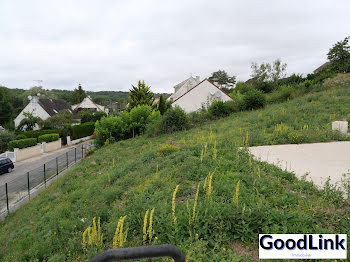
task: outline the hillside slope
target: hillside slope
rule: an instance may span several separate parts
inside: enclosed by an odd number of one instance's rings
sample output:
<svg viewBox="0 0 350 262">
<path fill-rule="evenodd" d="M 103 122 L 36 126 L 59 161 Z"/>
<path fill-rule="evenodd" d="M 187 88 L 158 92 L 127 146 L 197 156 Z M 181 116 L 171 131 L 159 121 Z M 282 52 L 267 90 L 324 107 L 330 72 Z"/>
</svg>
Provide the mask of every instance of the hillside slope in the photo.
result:
<svg viewBox="0 0 350 262">
<path fill-rule="evenodd" d="M 280 104 L 270 105 L 262 110 L 238 113 L 191 130 L 153 138 L 142 136 L 103 147 L 65 175 L 36 198 L 0 223 L 0 261 L 83 261 L 113 246 L 113 237 L 120 217 L 125 216 L 124 229 L 128 233 L 124 246 L 139 246 L 145 242 L 154 244 L 167 243 L 176 245 L 183 250 L 189 261 L 253 261 L 257 256 L 257 241 L 259 233 L 350 233 L 350 209 L 348 200 L 343 199 L 340 192 L 331 187 L 319 191 L 312 183 L 296 179 L 295 175 L 268 164 L 255 161 L 245 150 L 239 150 L 238 146 L 296 142 L 314 142 L 345 138 L 331 131 L 331 121 L 350 117 L 350 76 L 340 76 L 325 83 L 326 90 Z M 93 224 L 93 217 L 101 217 L 102 247 L 88 245 L 85 251 L 82 247 L 82 236 L 85 229 Z M 143 234 L 145 212 L 154 208 L 151 240 Z M 178 184 L 178 192 L 173 200 L 173 191 Z M 175 213 L 172 208 L 175 203 Z"/>
</svg>

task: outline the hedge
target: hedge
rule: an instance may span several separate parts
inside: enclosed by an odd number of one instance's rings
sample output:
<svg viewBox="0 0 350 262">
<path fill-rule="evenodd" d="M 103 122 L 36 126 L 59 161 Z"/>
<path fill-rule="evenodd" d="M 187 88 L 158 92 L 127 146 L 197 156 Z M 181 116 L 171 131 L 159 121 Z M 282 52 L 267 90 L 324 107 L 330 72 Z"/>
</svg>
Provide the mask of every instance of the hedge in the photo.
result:
<svg viewBox="0 0 350 262">
<path fill-rule="evenodd" d="M 28 138 L 34 138 L 38 139 L 40 136 L 48 134 L 60 134 L 61 137 L 62 130 L 54 130 L 50 129 L 52 130 L 36 130 L 24 132 L 23 132 L 18 135 L 23 135 L 27 137 Z"/>
<path fill-rule="evenodd" d="M 95 129 L 95 123 L 93 122 L 88 122 L 78 125 L 72 126 L 72 139 L 78 139 L 84 137 L 89 136 L 93 134 Z"/>
<path fill-rule="evenodd" d="M 59 134 L 44 134 L 46 135 L 42 135 L 38 137 L 38 141 L 39 143 L 46 142 L 50 142 L 57 141 L 59 138 Z"/>
<path fill-rule="evenodd" d="M 29 147 L 34 146 L 37 144 L 37 139 L 35 138 L 25 138 L 27 139 L 14 140 L 10 141 L 8 146 L 11 152 L 12 151 L 14 150 L 14 148 L 18 148 L 21 149 Z"/>
</svg>

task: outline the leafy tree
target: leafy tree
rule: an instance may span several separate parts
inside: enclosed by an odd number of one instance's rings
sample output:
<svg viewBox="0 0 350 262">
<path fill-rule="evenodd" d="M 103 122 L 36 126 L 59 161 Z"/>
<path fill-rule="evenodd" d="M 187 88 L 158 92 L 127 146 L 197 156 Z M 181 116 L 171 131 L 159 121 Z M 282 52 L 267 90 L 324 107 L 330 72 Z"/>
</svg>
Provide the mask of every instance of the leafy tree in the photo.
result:
<svg viewBox="0 0 350 262">
<path fill-rule="evenodd" d="M 75 104 L 81 103 L 86 96 L 87 98 L 87 96 L 86 92 L 85 92 L 80 84 L 79 84 L 77 89 L 74 89 L 72 97 L 72 103 Z"/>
<path fill-rule="evenodd" d="M 159 101 L 158 105 L 158 109 L 161 115 L 165 115 L 164 114 L 169 108 L 171 108 L 171 102 L 167 101 L 166 100 L 163 95 L 161 95 Z"/>
<path fill-rule="evenodd" d="M 278 59 L 274 61 L 268 68 L 269 77 L 270 79 L 274 84 L 276 86 L 278 85 L 278 81 L 282 78 L 286 76 L 286 71 L 287 65 L 286 63 L 282 63 L 280 59 Z"/>
<path fill-rule="evenodd" d="M 36 117 L 31 114 L 32 113 L 25 112 L 22 114 L 26 117 L 23 119 L 22 119 L 17 128 L 18 130 L 23 131 L 29 131 L 33 130 L 36 126 L 36 125 L 40 126 L 43 124 L 43 120 L 39 117 Z"/>
<path fill-rule="evenodd" d="M 212 73 L 212 76 L 209 77 L 209 80 L 218 84 L 221 89 L 226 92 L 230 92 L 236 82 L 236 76 L 229 76 L 226 71 L 222 70 L 218 70 L 218 71 Z"/>
<path fill-rule="evenodd" d="M 11 103 L 11 98 L 9 90 L 6 87 L 0 86 L 0 125 L 3 126 L 11 121 L 13 116 L 13 107 Z"/>
<path fill-rule="evenodd" d="M 15 139 L 15 134 L 13 132 L 6 130 L 0 130 L 0 154 L 8 149 L 8 143 L 13 140 Z"/>
<path fill-rule="evenodd" d="M 252 72 L 251 75 L 253 79 L 253 82 L 257 89 L 258 89 L 264 92 L 269 92 L 278 87 L 278 81 L 284 77 L 285 77 L 286 73 L 287 64 L 286 63 L 282 63 L 280 59 L 276 60 L 270 64 L 271 63 L 263 63 L 259 65 L 255 62 L 254 61 L 251 65 Z M 272 85 L 269 85 L 265 83 L 272 83 Z"/>
<path fill-rule="evenodd" d="M 81 120 L 81 123 L 84 123 L 93 121 L 94 117 L 93 112 L 92 112 L 89 110 L 82 110 L 78 112 L 78 114 Z"/>
<path fill-rule="evenodd" d="M 335 72 L 339 72 L 344 73 L 350 72 L 350 46 L 349 44 L 350 36 L 346 38 L 342 41 L 340 41 L 333 45 L 333 46 L 329 51 L 327 55 L 328 58 L 331 62 L 331 67 Z"/>
<path fill-rule="evenodd" d="M 73 114 L 68 110 L 63 110 L 61 111 L 60 111 L 55 115 L 45 120 L 43 124 L 43 128 L 52 129 L 58 129 L 65 130 L 69 130 L 70 126 L 77 121 L 73 119 Z"/>
<path fill-rule="evenodd" d="M 152 106 L 154 99 L 154 95 L 150 90 L 150 86 L 147 86 L 144 81 L 138 81 L 138 86 L 136 86 L 132 85 L 132 89 L 129 90 L 129 99 L 128 97 L 129 103 L 129 110 L 139 105 L 148 105 Z"/>
</svg>

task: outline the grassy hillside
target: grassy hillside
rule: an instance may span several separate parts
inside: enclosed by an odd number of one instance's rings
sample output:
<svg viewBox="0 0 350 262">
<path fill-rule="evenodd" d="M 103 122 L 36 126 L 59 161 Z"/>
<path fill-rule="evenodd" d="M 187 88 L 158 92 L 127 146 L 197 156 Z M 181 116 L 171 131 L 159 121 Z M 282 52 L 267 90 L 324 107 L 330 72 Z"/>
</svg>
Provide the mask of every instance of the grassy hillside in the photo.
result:
<svg viewBox="0 0 350 262">
<path fill-rule="evenodd" d="M 113 237 L 120 217 L 126 216 L 123 231 L 128 234 L 124 246 L 138 246 L 144 243 L 143 229 L 145 213 L 154 209 L 151 241 L 148 234 L 145 242 L 154 244 L 167 243 L 176 245 L 183 250 L 189 261 L 254 261 L 257 257 L 257 241 L 259 233 L 341 233 L 350 232 L 350 209 L 348 200 L 344 200 L 340 192 L 329 186 L 319 191 L 312 183 L 296 179 L 295 175 L 268 164 L 255 161 L 245 150 L 239 150 L 239 146 L 251 144 L 255 145 L 294 142 L 314 142 L 345 138 L 331 131 L 331 120 L 348 119 L 350 111 L 350 76 L 340 76 L 325 83 L 325 90 L 281 104 L 270 105 L 262 110 L 238 113 L 226 118 L 211 122 L 198 128 L 174 134 L 151 138 L 143 136 L 109 145 L 100 149 L 66 174 L 36 198 L 0 223 L 0 261 L 83 261 L 113 246 Z M 87 227 L 93 225 L 93 217 L 101 218 L 102 246 L 88 245 L 85 251 L 82 247 L 83 233 Z M 180 185 L 174 198 L 173 193 L 176 185 Z"/>
</svg>

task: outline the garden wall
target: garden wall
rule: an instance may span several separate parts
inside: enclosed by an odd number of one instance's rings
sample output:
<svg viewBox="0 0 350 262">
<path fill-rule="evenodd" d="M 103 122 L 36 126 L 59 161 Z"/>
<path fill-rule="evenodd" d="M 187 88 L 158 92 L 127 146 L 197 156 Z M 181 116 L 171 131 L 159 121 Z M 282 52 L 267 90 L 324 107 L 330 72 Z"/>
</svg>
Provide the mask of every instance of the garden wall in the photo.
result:
<svg viewBox="0 0 350 262">
<path fill-rule="evenodd" d="M 38 144 L 38 145 L 22 149 L 15 148 L 14 151 L 16 155 L 16 161 L 20 161 L 37 156 L 41 155 L 41 144 Z"/>
<path fill-rule="evenodd" d="M 62 141 L 60 137 L 57 141 L 49 142 L 48 143 L 44 142 L 42 144 L 42 151 L 43 153 L 48 152 L 55 151 L 61 148 L 62 146 Z"/>
</svg>

